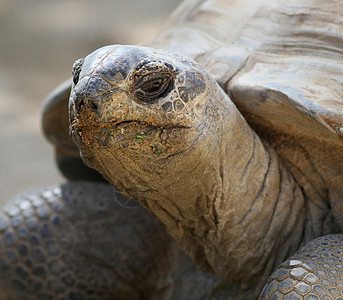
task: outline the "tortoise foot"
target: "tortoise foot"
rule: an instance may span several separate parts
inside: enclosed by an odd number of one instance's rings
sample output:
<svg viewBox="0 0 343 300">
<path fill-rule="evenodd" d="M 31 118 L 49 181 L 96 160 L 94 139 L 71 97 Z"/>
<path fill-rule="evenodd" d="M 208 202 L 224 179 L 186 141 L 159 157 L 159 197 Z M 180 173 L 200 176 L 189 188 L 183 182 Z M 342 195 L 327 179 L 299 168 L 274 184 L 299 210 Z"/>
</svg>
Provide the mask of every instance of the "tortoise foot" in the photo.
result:
<svg viewBox="0 0 343 300">
<path fill-rule="evenodd" d="M 343 234 L 337 234 L 335 235 L 329 235 L 318 238 L 308 243 L 294 255 L 286 261 L 280 265 L 278 269 L 269 277 L 268 281 L 261 294 L 259 299 L 290 299 L 294 300 L 339 299 L 343 300 Z"/>
</svg>

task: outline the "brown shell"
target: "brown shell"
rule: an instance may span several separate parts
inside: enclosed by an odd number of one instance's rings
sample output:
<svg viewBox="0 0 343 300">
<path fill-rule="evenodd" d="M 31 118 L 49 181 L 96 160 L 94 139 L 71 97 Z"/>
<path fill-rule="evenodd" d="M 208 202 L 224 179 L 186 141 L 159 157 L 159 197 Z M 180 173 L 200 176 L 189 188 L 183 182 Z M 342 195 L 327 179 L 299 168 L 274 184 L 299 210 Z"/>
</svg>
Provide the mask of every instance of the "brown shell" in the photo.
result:
<svg viewBox="0 0 343 300">
<path fill-rule="evenodd" d="M 211 72 L 245 116 L 252 116 L 260 122 L 285 129 L 285 125 L 290 126 L 301 132 L 338 141 L 343 138 L 343 9 L 341 1 L 337 0 L 322 1 L 318 0 L 228 0 L 198 1 L 191 0 L 183 3 L 174 14 L 168 28 L 148 45 L 171 50 L 193 58 L 201 63 Z"/>
</svg>

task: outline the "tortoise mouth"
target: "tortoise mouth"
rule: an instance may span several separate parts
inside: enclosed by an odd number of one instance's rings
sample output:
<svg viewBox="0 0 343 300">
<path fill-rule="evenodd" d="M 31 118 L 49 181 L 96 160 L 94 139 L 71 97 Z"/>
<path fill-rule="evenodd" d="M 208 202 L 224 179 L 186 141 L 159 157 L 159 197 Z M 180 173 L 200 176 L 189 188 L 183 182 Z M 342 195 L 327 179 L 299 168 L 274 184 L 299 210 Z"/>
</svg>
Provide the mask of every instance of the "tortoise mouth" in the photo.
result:
<svg viewBox="0 0 343 300">
<path fill-rule="evenodd" d="M 70 125 L 70 132 L 76 144 L 82 149 L 87 148 L 91 149 L 104 148 L 115 146 L 123 149 L 137 151 L 141 154 L 148 155 L 155 155 L 159 156 L 163 154 L 170 155 L 185 149 L 188 142 L 184 138 L 191 128 L 183 125 L 175 125 L 157 124 L 145 121 L 137 120 L 118 120 L 109 122 L 98 120 L 97 114 L 85 108 L 80 114 L 74 115 Z"/>
</svg>

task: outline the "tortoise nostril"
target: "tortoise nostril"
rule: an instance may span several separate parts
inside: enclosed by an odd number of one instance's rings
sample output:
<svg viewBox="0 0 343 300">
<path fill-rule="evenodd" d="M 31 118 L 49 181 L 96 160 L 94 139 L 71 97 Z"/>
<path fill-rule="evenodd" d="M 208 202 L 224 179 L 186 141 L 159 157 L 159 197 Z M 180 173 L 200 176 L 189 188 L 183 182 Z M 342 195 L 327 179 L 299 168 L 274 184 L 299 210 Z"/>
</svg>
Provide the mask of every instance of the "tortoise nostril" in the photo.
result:
<svg viewBox="0 0 343 300">
<path fill-rule="evenodd" d="M 81 100 L 75 100 L 74 104 L 75 102 L 75 107 L 79 112 L 81 109 L 84 105 L 84 101 L 83 99 Z"/>
<path fill-rule="evenodd" d="M 93 111 L 96 111 L 98 108 L 97 104 L 92 101 L 90 101 L 89 100 L 88 105 Z"/>
</svg>

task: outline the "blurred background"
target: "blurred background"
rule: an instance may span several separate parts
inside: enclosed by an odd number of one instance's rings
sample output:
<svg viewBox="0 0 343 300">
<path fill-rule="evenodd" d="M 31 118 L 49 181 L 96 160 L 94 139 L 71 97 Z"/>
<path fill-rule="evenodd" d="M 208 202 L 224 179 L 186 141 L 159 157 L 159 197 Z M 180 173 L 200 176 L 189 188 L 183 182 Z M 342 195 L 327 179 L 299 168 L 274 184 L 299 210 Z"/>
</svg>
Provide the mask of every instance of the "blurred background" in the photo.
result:
<svg viewBox="0 0 343 300">
<path fill-rule="evenodd" d="M 163 28 L 168 16 L 182 0 L 78 0 L 0 0 L 0 142 L 1 148 L 0 165 L 1 169 L 0 178 L 1 203 L 7 201 L 15 195 L 30 188 L 64 181 L 55 166 L 52 146 L 45 141 L 40 124 L 40 113 L 43 100 L 52 89 L 70 76 L 73 62 L 102 46 L 110 44 L 138 44 L 152 37 Z"/>
</svg>

